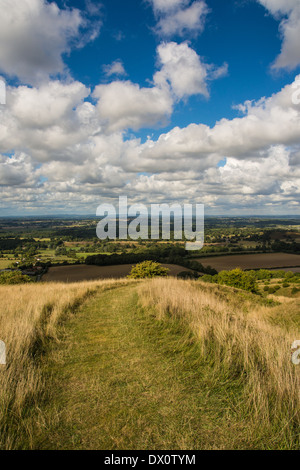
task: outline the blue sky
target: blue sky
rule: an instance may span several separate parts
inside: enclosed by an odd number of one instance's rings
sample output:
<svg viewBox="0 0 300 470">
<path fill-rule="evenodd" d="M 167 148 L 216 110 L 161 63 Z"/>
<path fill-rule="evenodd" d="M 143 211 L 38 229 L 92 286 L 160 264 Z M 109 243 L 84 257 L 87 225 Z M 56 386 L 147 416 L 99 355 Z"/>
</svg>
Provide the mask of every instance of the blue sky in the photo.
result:
<svg viewBox="0 0 300 470">
<path fill-rule="evenodd" d="M 298 104 L 293 99 L 300 83 L 300 53 L 297 44 L 300 37 L 300 5 L 298 0 L 136 0 L 65 1 L 24 0 L 21 7 L 17 0 L 0 0 L 2 14 L 0 21 L 0 76 L 7 86 L 7 103 L 0 106 L 0 178 L 1 191 L 0 215 L 80 213 L 94 213 L 99 203 L 114 201 L 121 195 L 127 195 L 132 202 L 203 202 L 210 214 L 299 214 L 300 117 Z"/>
<path fill-rule="evenodd" d="M 222 65 L 225 61 L 230 65 L 227 77 L 213 83 L 211 87 L 211 96 L 209 100 L 199 96 L 191 96 L 187 103 L 179 104 L 168 127 L 170 129 L 176 125 L 185 126 L 192 122 L 202 122 L 210 126 L 223 117 L 233 118 L 237 113 L 232 109 L 232 105 L 242 103 L 247 100 L 256 100 L 279 91 L 285 84 L 293 81 L 295 77 L 295 70 L 276 73 L 271 73 L 270 66 L 280 50 L 281 42 L 276 19 L 266 12 L 265 8 L 254 0 L 243 1 L 231 0 L 211 0 L 206 3 L 210 8 L 204 32 L 198 36 L 188 34 L 183 38 L 175 34 L 171 39 L 181 43 L 183 39 L 189 41 L 194 50 L 209 63 Z M 128 79 L 143 86 L 147 86 L 156 66 L 156 48 L 161 39 L 153 33 L 156 22 L 151 6 L 142 0 L 109 0 L 104 2 L 98 12 L 103 20 L 103 27 L 98 38 L 84 48 L 72 53 L 70 57 L 66 57 L 65 62 L 71 69 L 73 77 L 92 87 L 107 81 L 102 65 L 121 59 L 126 70 Z M 61 6 L 64 4 L 84 9 L 85 0 L 79 1 L 58 2 Z M 122 40 L 114 39 L 121 34 Z"/>
</svg>

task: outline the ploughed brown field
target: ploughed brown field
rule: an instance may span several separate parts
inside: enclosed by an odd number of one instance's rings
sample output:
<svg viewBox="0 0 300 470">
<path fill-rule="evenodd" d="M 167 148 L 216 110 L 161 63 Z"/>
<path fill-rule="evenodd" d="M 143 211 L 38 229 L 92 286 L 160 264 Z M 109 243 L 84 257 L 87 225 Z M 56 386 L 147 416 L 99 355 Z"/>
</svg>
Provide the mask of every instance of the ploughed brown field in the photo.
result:
<svg viewBox="0 0 300 470">
<path fill-rule="evenodd" d="M 128 264 L 124 265 L 106 266 L 83 265 L 61 266 L 53 267 L 49 268 L 48 272 L 43 276 L 42 281 L 49 282 L 76 282 L 100 279 L 121 278 L 126 277 L 130 272 L 133 264 Z M 162 264 L 162 265 L 170 270 L 169 273 L 170 276 L 176 276 L 181 272 L 190 270 L 178 265 Z"/>
<path fill-rule="evenodd" d="M 261 269 L 288 268 L 287 271 L 299 272 L 300 266 L 300 255 L 281 253 L 264 253 L 262 254 L 236 255 L 200 258 L 196 259 L 205 267 L 209 265 L 218 271 L 225 270 L 229 270 L 237 268 L 246 269 L 256 269 L 263 268 Z"/>
</svg>

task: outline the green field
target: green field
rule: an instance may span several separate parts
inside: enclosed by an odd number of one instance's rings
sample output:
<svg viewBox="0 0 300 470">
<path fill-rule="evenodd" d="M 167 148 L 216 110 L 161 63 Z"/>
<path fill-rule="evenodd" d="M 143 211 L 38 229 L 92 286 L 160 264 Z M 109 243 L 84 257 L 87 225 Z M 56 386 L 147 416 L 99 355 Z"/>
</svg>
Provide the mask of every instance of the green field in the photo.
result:
<svg viewBox="0 0 300 470">
<path fill-rule="evenodd" d="M 4 269 L 8 268 L 11 265 L 12 261 L 7 259 L 0 259 L 0 269 Z"/>
<path fill-rule="evenodd" d="M 1 258 L 0 259 L 0 269 L 5 269 L 11 266 L 15 261 L 14 255 L 12 254 L 7 254 Z"/>
</svg>

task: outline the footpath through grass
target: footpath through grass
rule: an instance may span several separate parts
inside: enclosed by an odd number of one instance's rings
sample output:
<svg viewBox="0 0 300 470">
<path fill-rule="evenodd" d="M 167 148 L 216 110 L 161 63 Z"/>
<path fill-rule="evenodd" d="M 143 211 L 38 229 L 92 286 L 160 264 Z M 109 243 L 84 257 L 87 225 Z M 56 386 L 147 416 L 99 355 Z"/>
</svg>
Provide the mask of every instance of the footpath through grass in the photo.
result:
<svg viewBox="0 0 300 470">
<path fill-rule="evenodd" d="M 36 425 L 36 434 L 31 437 L 30 447 L 37 449 L 148 449 L 157 450 L 229 448 L 250 448 L 245 425 L 238 420 L 236 411 L 240 391 L 238 382 L 220 383 L 211 376 L 211 370 L 201 357 L 198 344 L 191 333 L 173 319 L 157 320 L 150 310 L 138 306 L 138 286 L 131 285 L 99 293 L 85 304 L 65 325 L 60 343 L 54 348 L 45 362 L 47 367 L 49 398 L 41 409 Z"/>
</svg>

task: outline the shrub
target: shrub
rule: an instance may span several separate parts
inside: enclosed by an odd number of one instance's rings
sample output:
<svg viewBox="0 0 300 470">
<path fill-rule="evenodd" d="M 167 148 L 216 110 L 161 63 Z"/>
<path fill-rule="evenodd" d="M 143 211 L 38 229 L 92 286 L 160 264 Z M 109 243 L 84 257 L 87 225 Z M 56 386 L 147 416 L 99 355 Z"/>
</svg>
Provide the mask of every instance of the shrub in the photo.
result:
<svg viewBox="0 0 300 470">
<path fill-rule="evenodd" d="M 197 271 L 181 271 L 177 276 L 177 278 L 186 280 L 184 279 L 194 280 L 199 278 L 199 275 Z"/>
<path fill-rule="evenodd" d="M 213 276 L 219 273 L 215 270 L 217 269 L 215 269 L 208 265 L 208 266 L 205 267 L 203 271 L 205 273 L 209 275 Z"/>
<path fill-rule="evenodd" d="M 272 278 L 274 279 L 285 278 L 286 272 L 282 270 L 277 270 L 279 271 L 272 271 Z"/>
<path fill-rule="evenodd" d="M 145 278 L 150 278 L 166 276 L 168 275 L 169 269 L 165 268 L 160 264 L 156 262 L 150 261 L 145 261 L 140 263 L 133 267 L 129 275 L 128 274 L 128 278 L 140 279 Z"/>
<path fill-rule="evenodd" d="M 272 272 L 268 270 L 264 269 L 260 269 L 260 270 L 256 272 L 256 279 L 261 280 L 268 280 L 272 278 Z"/>
<path fill-rule="evenodd" d="M 230 271 L 221 271 L 218 275 L 218 283 L 238 288 L 255 293 L 257 292 L 256 278 L 254 273 L 249 272 L 245 272 L 238 268 Z"/>
<path fill-rule="evenodd" d="M 269 291 L 268 289 L 269 294 L 273 294 L 279 290 L 280 288 L 280 286 L 278 285 L 270 287 L 269 286 Z"/>
<path fill-rule="evenodd" d="M 213 280 L 213 276 L 209 275 L 210 274 L 206 274 L 200 278 L 201 281 L 210 283 L 214 282 Z"/>
<path fill-rule="evenodd" d="M 290 271 L 288 272 L 286 272 L 284 278 L 287 280 L 292 279 L 294 277 L 294 273 Z"/>
<path fill-rule="evenodd" d="M 1 274 L 0 275 L 0 284 L 5 285 L 21 284 L 26 283 L 34 282 L 33 279 L 28 276 L 24 275 L 19 271 L 12 271 L 10 272 L 5 272 Z"/>
</svg>

